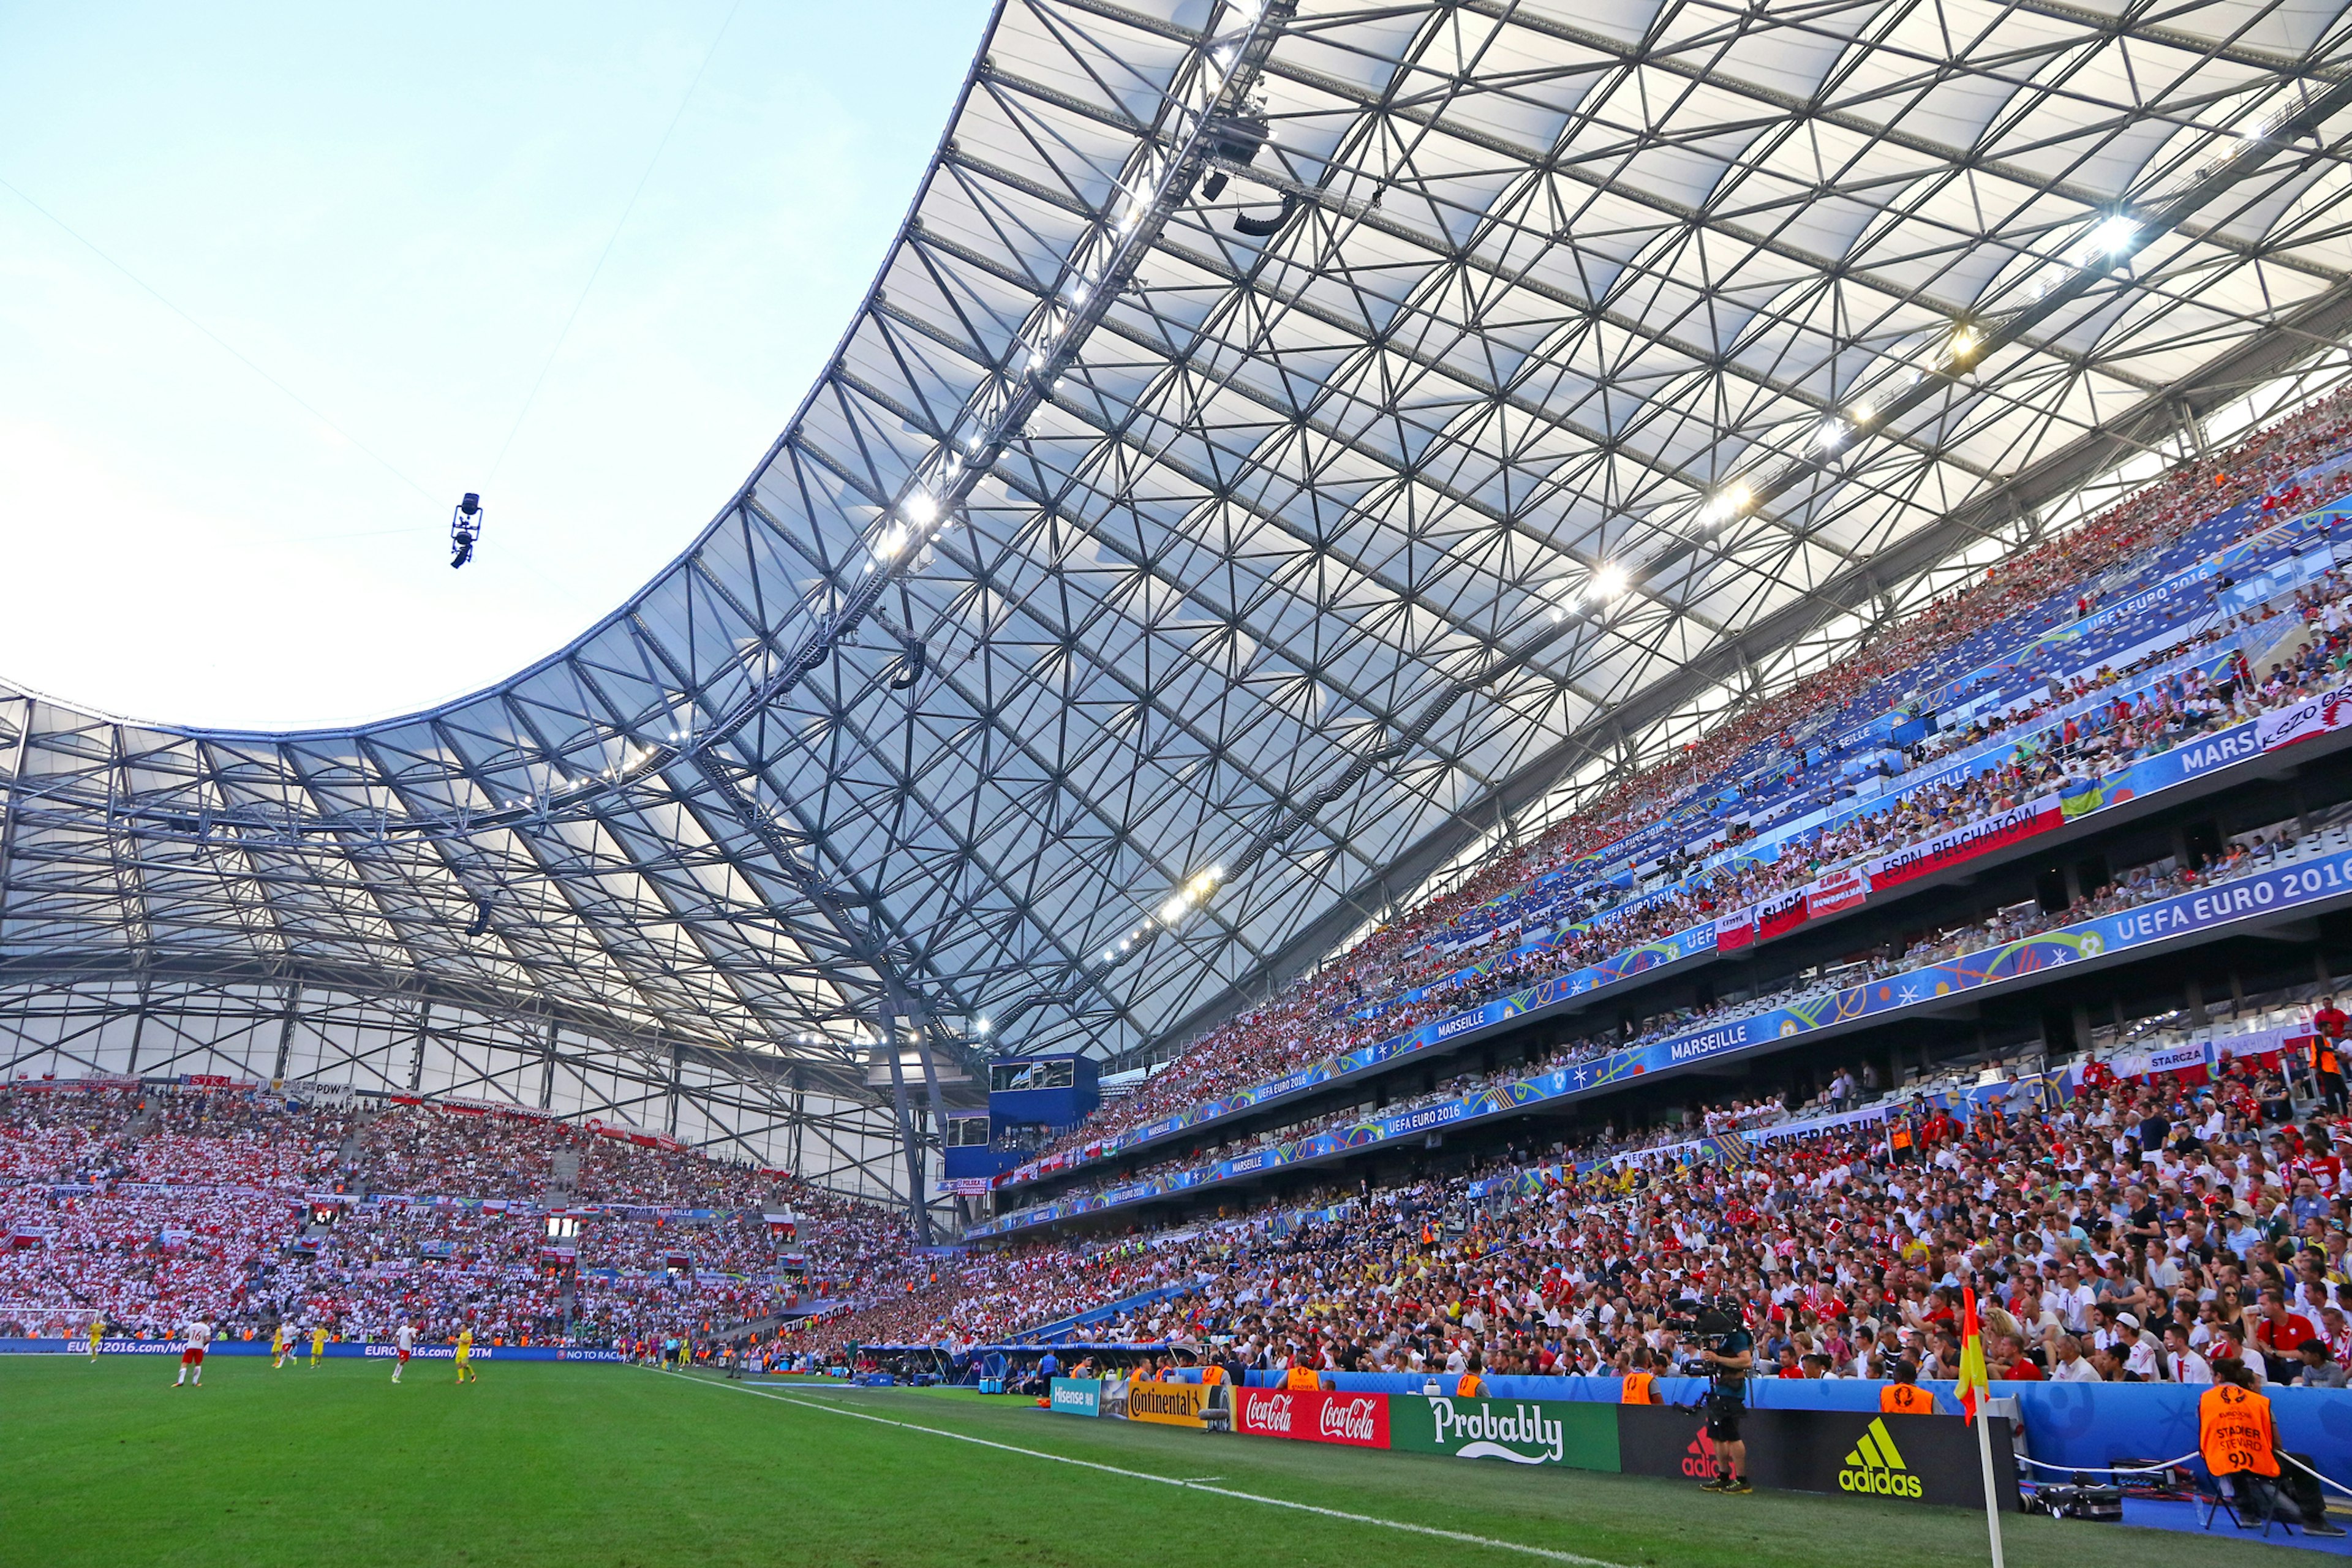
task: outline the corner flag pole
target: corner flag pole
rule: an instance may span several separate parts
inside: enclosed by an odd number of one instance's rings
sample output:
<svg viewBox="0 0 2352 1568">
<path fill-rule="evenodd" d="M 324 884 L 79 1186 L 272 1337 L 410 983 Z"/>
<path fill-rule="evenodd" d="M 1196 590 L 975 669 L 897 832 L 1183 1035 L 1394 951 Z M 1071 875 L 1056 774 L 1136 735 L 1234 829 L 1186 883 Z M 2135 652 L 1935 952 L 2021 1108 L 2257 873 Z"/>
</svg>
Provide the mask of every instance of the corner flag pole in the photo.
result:
<svg viewBox="0 0 2352 1568">
<path fill-rule="evenodd" d="M 1990 1441 L 1989 1419 L 1973 1421 L 1978 1428 L 1982 1475 L 1992 1568 L 2005 1568 L 1999 1499 L 1996 1491 L 1994 1465 Z"/>
<path fill-rule="evenodd" d="M 1976 1456 L 1985 1468 L 1985 1533 L 1992 1542 L 1992 1568 L 2007 1568 L 2001 1558 L 2001 1499 L 1992 1487 L 1992 1421 L 1984 1407 L 1992 1400 L 1992 1376 L 1985 1369 L 1985 1324 L 1976 1312 L 1976 1286 L 1960 1286 L 1959 1292 L 1959 1409 L 1976 1429 Z"/>
<path fill-rule="evenodd" d="M 1958 1394 L 1967 1421 L 1977 1427 L 1992 1568 L 2005 1568 L 2002 1536 L 1989 1420 L 1990 1381 L 1981 1342 L 1981 1324 L 1974 1289 L 1964 1286 L 1963 1322 L 1964 1342 Z"/>
</svg>

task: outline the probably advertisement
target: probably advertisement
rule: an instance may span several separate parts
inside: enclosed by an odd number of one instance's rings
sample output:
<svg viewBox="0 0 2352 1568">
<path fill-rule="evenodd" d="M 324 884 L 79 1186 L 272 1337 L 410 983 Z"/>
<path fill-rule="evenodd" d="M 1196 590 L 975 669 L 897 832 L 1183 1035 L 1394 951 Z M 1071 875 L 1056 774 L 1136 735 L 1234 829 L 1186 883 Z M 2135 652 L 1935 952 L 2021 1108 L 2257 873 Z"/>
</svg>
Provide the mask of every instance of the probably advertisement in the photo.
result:
<svg viewBox="0 0 2352 1568">
<path fill-rule="evenodd" d="M 1390 1447 L 1399 1451 L 1431 1453 L 1468 1459 L 1486 1458 L 1528 1466 L 1549 1465 L 1612 1472 L 1621 1469 L 1616 1406 L 1601 1403 L 1399 1395 L 1389 1398 Z"/>
<path fill-rule="evenodd" d="M 1202 1429 L 1205 1429 L 1204 1413 L 1208 1389 L 1200 1384 L 1135 1380 L 1128 1384 L 1127 1419 Z"/>
<path fill-rule="evenodd" d="M 1381 1449 L 1391 1447 L 1388 1396 L 1377 1394 L 1351 1394 L 1244 1387 L 1238 1391 L 1234 1429 L 1238 1433 Z"/>
<path fill-rule="evenodd" d="M 1957 1416 L 1750 1409 L 1741 1422 L 1749 1478 L 1758 1488 L 1981 1509 L 1985 1497 L 1975 1429 Z M 1700 1479 L 1714 1473 L 1717 1457 L 1702 1416 L 1673 1406 L 1612 1406 L 1619 1417 L 1619 1455 L 1624 1474 Z M 2018 1495 L 2011 1425 L 2008 1417 L 1986 1416 L 1990 1425 L 1997 1495 L 2013 1508 Z"/>
<path fill-rule="evenodd" d="M 1101 1413 L 1101 1384 L 1098 1379 L 1055 1377 L 1049 1384 L 1048 1407 L 1052 1413 L 1097 1418 Z"/>
</svg>

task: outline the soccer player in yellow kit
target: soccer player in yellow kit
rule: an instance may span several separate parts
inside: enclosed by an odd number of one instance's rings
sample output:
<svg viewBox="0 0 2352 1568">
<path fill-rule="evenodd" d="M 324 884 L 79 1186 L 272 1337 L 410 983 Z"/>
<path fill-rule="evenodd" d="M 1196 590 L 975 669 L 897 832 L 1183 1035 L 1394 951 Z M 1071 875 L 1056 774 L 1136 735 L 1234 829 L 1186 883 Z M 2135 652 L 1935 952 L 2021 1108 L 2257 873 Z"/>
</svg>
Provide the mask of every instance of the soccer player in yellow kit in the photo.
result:
<svg viewBox="0 0 2352 1568">
<path fill-rule="evenodd" d="M 470 1357 L 473 1338 L 470 1327 L 461 1327 L 456 1339 L 454 1358 L 457 1383 L 462 1384 L 478 1381 L 478 1376 L 471 1365 Z"/>
<path fill-rule="evenodd" d="M 88 1338 L 89 1349 L 89 1355 L 92 1365 L 97 1363 L 100 1353 L 103 1331 L 102 1318 L 94 1314 L 89 1324 Z"/>
<path fill-rule="evenodd" d="M 328 1339 L 328 1331 L 323 1324 L 314 1324 L 311 1332 L 311 1342 L 310 1364 L 313 1369 L 320 1365 Z"/>
<path fill-rule="evenodd" d="M 272 1344 L 273 1370 L 283 1369 L 290 1346 L 290 1331 L 285 1321 L 281 1318 L 275 1326 Z"/>
</svg>

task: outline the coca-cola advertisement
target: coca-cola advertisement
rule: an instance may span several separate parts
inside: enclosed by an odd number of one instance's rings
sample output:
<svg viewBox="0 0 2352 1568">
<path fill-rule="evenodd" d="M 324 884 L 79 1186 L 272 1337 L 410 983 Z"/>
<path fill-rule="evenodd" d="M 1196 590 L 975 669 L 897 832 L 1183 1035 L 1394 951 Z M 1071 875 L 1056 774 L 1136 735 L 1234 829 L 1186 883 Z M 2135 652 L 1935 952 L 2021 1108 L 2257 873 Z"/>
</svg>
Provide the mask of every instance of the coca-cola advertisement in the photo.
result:
<svg viewBox="0 0 2352 1568">
<path fill-rule="evenodd" d="M 1234 1428 L 1239 1433 L 1384 1449 L 1390 1447 L 1388 1400 L 1384 1394 L 1245 1388 L 1238 1390 Z"/>
</svg>

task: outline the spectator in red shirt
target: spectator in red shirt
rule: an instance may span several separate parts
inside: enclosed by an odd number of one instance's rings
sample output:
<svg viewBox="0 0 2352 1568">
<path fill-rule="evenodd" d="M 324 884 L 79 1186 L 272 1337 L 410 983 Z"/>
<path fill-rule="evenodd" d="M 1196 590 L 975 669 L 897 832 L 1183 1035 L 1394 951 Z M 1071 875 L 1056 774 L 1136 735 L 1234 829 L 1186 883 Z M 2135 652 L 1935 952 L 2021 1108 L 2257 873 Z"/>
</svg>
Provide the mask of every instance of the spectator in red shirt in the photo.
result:
<svg viewBox="0 0 2352 1568">
<path fill-rule="evenodd" d="M 2046 1381 L 2042 1369 L 2026 1354 L 2021 1338 L 2012 1335 L 2002 1338 L 1991 1371 L 1994 1375 L 2006 1381 Z"/>
<path fill-rule="evenodd" d="M 2299 1369 L 2293 1363 L 2303 1342 L 2317 1337 L 2316 1326 L 2302 1314 L 2289 1310 L 2281 1290 L 2274 1288 L 2262 1291 L 2260 1315 L 2254 1328 L 2254 1343 L 2263 1353 L 2273 1382 L 2290 1382 Z"/>
</svg>

